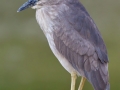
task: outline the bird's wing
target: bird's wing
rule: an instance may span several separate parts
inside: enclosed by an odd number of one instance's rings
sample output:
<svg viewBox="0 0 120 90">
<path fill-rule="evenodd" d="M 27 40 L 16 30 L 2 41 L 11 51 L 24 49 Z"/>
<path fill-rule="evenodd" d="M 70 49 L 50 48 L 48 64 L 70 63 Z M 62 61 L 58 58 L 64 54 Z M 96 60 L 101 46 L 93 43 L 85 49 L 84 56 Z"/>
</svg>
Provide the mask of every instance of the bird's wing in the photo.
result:
<svg viewBox="0 0 120 90">
<path fill-rule="evenodd" d="M 63 12 L 62 18 L 58 18 L 60 19 L 59 21 L 61 26 L 55 29 L 53 35 L 55 44 L 57 49 L 70 63 L 79 73 L 84 74 L 87 79 L 91 82 L 95 89 L 96 90 L 105 90 L 103 89 L 96 89 L 99 88 L 105 88 L 108 83 L 108 72 L 107 63 L 108 61 L 106 48 L 102 38 L 96 26 L 93 21 L 90 17 L 86 11 L 84 7 L 78 7 L 81 5 L 79 5 L 76 7 L 74 7 L 74 4 L 71 4 L 71 7 L 69 4 L 69 9 L 67 9 L 68 11 Z M 83 72 L 85 73 L 82 73 Z M 99 83 L 100 82 L 102 83 Z M 98 85 L 100 86 L 97 86 Z"/>
</svg>

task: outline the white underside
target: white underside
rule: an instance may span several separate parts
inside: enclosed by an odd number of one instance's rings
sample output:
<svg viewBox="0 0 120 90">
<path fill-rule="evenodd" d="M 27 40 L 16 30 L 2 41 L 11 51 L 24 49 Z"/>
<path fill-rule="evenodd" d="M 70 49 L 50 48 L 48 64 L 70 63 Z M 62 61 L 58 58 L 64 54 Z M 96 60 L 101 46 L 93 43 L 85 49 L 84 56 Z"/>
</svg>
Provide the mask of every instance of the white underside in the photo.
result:
<svg viewBox="0 0 120 90">
<path fill-rule="evenodd" d="M 67 59 L 66 61 L 66 59 L 63 55 L 59 53 L 55 46 L 53 39 L 53 37 L 51 35 L 47 34 L 46 35 L 47 39 L 50 47 L 52 51 L 57 58 L 61 64 L 69 73 L 76 72 L 75 70 L 68 61 Z"/>
<path fill-rule="evenodd" d="M 51 20 L 47 19 L 48 17 L 49 16 L 45 14 L 44 9 L 45 8 L 40 8 L 42 9 L 38 9 L 36 12 L 36 17 L 37 21 L 44 33 L 48 41 L 50 47 L 52 51 L 59 61 L 64 68 L 70 73 L 76 72 L 74 73 L 79 74 L 77 72 L 71 65 L 65 57 L 61 54 L 60 54 L 56 48 L 53 37 L 53 31 L 52 26 L 53 24 Z"/>
</svg>

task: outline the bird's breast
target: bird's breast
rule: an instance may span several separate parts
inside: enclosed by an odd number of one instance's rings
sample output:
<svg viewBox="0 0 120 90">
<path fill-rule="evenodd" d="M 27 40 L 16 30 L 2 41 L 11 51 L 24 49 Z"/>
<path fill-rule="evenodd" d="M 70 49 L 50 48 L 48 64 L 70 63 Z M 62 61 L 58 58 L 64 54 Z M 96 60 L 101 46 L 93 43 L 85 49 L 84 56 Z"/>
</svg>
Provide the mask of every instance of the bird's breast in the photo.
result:
<svg viewBox="0 0 120 90">
<path fill-rule="evenodd" d="M 57 16 L 57 13 L 54 12 L 53 15 L 51 12 L 51 14 L 48 12 L 45 12 L 47 11 L 43 8 L 36 11 L 36 17 L 37 21 L 44 33 L 48 41 L 48 43 L 53 53 L 57 58 L 61 64 L 69 73 L 76 72 L 77 74 L 77 72 L 71 65 L 65 57 L 58 51 L 54 42 L 53 33 L 55 29 L 53 28 L 55 28 L 55 24 L 57 24 L 52 20 L 56 18 L 54 17 Z M 48 14 L 49 13 L 49 16 Z M 50 16 L 51 15 L 53 16 Z"/>
</svg>

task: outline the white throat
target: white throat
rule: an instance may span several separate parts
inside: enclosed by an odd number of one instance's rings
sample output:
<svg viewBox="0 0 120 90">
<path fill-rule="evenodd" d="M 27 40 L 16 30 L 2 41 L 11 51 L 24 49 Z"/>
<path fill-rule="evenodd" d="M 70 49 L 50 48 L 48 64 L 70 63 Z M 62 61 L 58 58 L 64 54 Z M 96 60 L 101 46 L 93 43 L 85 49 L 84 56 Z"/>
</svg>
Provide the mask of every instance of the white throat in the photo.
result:
<svg viewBox="0 0 120 90">
<path fill-rule="evenodd" d="M 35 5 L 35 6 L 30 7 L 33 9 L 39 9 L 43 7 L 39 5 Z"/>
</svg>

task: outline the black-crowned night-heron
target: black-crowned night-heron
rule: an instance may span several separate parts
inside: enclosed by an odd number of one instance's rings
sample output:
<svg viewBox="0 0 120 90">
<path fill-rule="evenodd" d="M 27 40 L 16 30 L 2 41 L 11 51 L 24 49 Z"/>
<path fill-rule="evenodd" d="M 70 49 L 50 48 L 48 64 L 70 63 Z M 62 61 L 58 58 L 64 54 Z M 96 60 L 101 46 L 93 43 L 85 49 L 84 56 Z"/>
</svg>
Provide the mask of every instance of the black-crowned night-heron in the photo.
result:
<svg viewBox="0 0 120 90">
<path fill-rule="evenodd" d="M 98 29 L 88 13 L 84 7 L 79 1 L 80 0 L 29 0 L 21 6 L 18 10 L 18 12 L 23 10 L 29 7 L 31 7 L 36 10 L 36 17 L 37 21 L 44 33 L 48 41 L 50 47 L 52 51 L 62 65 L 71 75 L 71 90 L 75 90 L 75 85 L 76 77 L 78 76 L 82 76 L 82 79 L 79 87 L 78 90 L 82 90 L 85 80 L 86 79 L 91 83 L 94 88 L 94 90 L 110 90 L 109 80 L 108 67 L 108 62 L 107 51 L 103 40 L 100 34 Z"/>
</svg>

